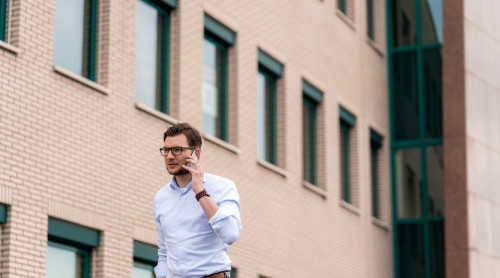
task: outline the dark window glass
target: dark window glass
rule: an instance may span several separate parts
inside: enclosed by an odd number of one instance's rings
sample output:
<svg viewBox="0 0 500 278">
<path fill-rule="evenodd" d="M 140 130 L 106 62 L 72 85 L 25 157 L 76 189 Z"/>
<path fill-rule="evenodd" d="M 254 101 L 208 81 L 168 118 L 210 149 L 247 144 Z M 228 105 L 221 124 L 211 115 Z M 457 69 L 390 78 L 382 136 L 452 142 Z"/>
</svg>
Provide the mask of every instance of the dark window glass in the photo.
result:
<svg viewBox="0 0 500 278">
<path fill-rule="evenodd" d="M 89 261 L 90 251 L 82 249 L 69 245 L 57 243 L 49 241 L 47 247 L 46 272 L 46 278 L 83 278 L 88 276 L 89 268 Z"/>
<path fill-rule="evenodd" d="M 376 145 L 372 143 L 371 145 L 370 154 L 371 168 L 372 202 L 372 215 L 376 218 L 380 218 L 379 205 L 379 197 L 378 174 L 378 157 L 379 147 Z"/>
<path fill-rule="evenodd" d="M 419 135 L 419 105 L 417 79 L 417 72 L 416 53 L 413 51 L 393 53 L 392 66 L 393 77 L 392 75 L 393 91 L 394 120 L 395 126 L 394 135 L 396 140 L 405 140 L 418 139 Z"/>
<path fill-rule="evenodd" d="M 423 229 L 423 224 L 419 223 L 409 223 L 407 224 L 398 224 L 397 227 L 398 238 L 399 276 L 396 277 L 415 278 L 420 278 L 425 277 L 425 264 Z"/>
<path fill-rule="evenodd" d="M 154 278 L 156 277 L 154 273 L 154 265 L 141 262 L 134 261 L 133 265 L 132 278 Z"/>
<path fill-rule="evenodd" d="M 227 49 L 221 44 L 207 37 L 205 37 L 203 44 L 203 81 L 202 85 L 203 95 L 203 103 L 202 107 L 203 111 L 203 132 L 207 134 L 221 139 L 226 141 L 226 89 Z"/>
<path fill-rule="evenodd" d="M 56 0 L 55 7 L 54 47 L 54 64 L 59 66 L 76 74 L 87 78 L 93 80 L 93 71 L 90 66 L 94 64 L 93 57 L 93 44 L 95 33 L 92 29 L 95 19 L 94 0 Z"/>
<path fill-rule="evenodd" d="M 427 138 L 431 138 L 442 137 L 442 75 L 441 52 L 441 48 L 435 48 L 422 51 L 423 61 L 423 80 L 425 103 L 425 130 Z"/>
<path fill-rule="evenodd" d="M 369 38 L 373 41 L 375 40 L 374 27 L 374 0 L 367 0 L 367 34 Z"/>
<path fill-rule="evenodd" d="M 349 134 L 350 128 L 348 125 L 341 121 L 340 124 L 340 165 L 341 187 L 341 199 L 347 202 L 350 202 L 350 172 L 349 168 L 350 164 L 349 159 L 350 155 L 349 142 L 350 138 Z"/>
<path fill-rule="evenodd" d="M 237 269 L 233 267 L 232 266 L 230 273 L 231 278 L 237 278 Z"/>
<path fill-rule="evenodd" d="M 337 8 L 344 14 L 346 14 L 347 3 L 345 2 L 348 0 L 337 0 Z"/>
<path fill-rule="evenodd" d="M 391 0 L 391 5 L 392 45 L 395 46 L 404 46 L 415 45 L 417 38 L 416 28 L 415 5 L 415 0 Z"/>
<path fill-rule="evenodd" d="M 421 28 L 422 44 L 431 44 L 442 43 L 442 0 L 420 0 L 421 6 Z"/>
<path fill-rule="evenodd" d="M 431 278 L 445 278 L 445 270 L 444 247 L 444 241 L 445 243 L 444 234 L 444 221 L 441 220 L 437 221 L 433 221 L 429 223 L 429 238 L 430 258 Z"/>
<path fill-rule="evenodd" d="M 397 207 L 398 217 L 399 219 L 406 218 L 417 218 L 422 216 L 422 181 L 420 148 L 411 148 L 409 149 L 400 149 L 395 152 L 395 165 L 396 185 Z"/>
<path fill-rule="evenodd" d="M 7 13 L 8 15 L 7 9 L 10 8 L 7 4 L 8 1 L 6 0 L 0 0 L 0 41 L 6 41 L 7 37 L 6 34 L 8 31 L 6 27 L 8 25 L 7 23 L 9 19 L 7 17 Z"/>
<path fill-rule="evenodd" d="M 269 162 L 276 165 L 275 123 L 276 119 L 275 111 L 276 107 L 276 81 L 274 77 L 264 71 L 259 70 L 257 77 L 257 146 L 258 158 Z"/>
<path fill-rule="evenodd" d="M 316 136 L 316 103 L 306 97 L 303 97 L 303 170 L 304 180 L 316 186 L 316 148 L 315 144 Z"/>
<path fill-rule="evenodd" d="M 427 181 L 428 209 L 429 216 L 444 216 L 444 166 L 443 153 L 442 146 L 431 146 L 426 148 L 426 159 Z"/>
<path fill-rule="evenodd" d="M 137 19 L 136 42 L 136 58 L 135 79 L 136 101 L 147 106 L 166 113 L 166 89 L 164 88 L 166 83 L 166 77 L 165 60 L 166 56 L 165 52 L 166 46 L 167 17 L 166 13 L 152 6 L 146 2 L 139 0 L 137 3 Z"/>
</svg>

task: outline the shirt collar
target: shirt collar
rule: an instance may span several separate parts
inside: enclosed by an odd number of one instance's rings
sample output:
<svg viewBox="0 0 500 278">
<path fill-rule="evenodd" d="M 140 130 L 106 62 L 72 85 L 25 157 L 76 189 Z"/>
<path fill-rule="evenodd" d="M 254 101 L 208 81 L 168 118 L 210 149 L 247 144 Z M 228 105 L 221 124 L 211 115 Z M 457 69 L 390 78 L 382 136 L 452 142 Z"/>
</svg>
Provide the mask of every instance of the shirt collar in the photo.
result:
<svg viewBox="0 0 500 278">
<path fill-rule="evenodd" d="M 170 184 L 169 184 L 171 189 L 176 192 L 180 194 L 184 194 L 189 191 L 192 187 L 192 183 L 190 181 L 185 188 L 180 188 L 177 183 L 174 175 L 172 178 Z M 206 180 L 206 175 L 204 175 L 203 183 L 205 184 Z"/>
</svg>

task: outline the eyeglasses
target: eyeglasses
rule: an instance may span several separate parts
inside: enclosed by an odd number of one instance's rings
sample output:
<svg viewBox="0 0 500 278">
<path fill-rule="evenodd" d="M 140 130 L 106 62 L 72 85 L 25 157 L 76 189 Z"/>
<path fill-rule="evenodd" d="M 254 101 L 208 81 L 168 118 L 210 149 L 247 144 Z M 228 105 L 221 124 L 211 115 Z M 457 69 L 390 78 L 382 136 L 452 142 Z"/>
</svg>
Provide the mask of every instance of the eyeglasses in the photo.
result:
<svg viewBox="0 0 500 278">
<path fill-rule="evenodd" d="M 171 151 L 174 156 L 180 155 L 183 151 L 184 149 L 188 149 L 192 150 L 193 149 L 197 149 L 193 147 L 178 147 L 168 148 L 162 147 L 164 148 L 160 148 L 160 152 L 162 156 L 168 156 L 168 153 Z"/>
</svg>

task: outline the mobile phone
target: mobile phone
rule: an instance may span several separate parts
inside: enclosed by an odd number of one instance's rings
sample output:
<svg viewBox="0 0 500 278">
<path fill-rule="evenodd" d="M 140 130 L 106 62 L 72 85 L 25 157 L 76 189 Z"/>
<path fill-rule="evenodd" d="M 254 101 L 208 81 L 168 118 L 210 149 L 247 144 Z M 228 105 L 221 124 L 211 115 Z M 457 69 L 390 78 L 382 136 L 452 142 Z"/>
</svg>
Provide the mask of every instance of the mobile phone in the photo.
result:
<svg viewBox="0 0 500 278">
<path fill-rule="evenodd" d="M 198 158 L 196 154 L 196 151 L 194 150 L 191 155 L 192 156 L 197 160 L 198 160 Z M 187 166 L 193 169 L 195 169 L 193 164 L 192 163 L 188 163 Z"/>
</svg>

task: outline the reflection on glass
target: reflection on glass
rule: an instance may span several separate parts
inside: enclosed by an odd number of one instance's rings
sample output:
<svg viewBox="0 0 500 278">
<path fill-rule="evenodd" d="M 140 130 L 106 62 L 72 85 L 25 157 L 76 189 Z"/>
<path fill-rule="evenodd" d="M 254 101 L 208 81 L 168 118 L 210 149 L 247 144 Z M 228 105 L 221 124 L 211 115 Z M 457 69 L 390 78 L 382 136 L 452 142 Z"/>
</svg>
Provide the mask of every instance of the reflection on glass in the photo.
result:
<svg viewBox="0 0 500 278">
<path fill-rule="evenodd" d="M 77 253 L 76 248 L 68 247 L 68 248 L 55 244 L 50 243 L 47 247 L 46 272 L 46 277 L 49 278 L 84 278 L 84 258 L 83 254 Z"/>
<path fill-rule="evenodd" d="M 397 213 L 399 219 L 406 218 L 414 218 L 422 216 L 422 194 L 422 182 L 420 150 L 417 148 L 411 148 L 409 149 L 400 149 L 395 152 L 395 173 L 396 183 L 397 205 Z"/>
<path fill-rule="evenodd" d="M 415 45 L 417 39 L 416 28 L 415 5 L 415 0 L 391 0 L 391 10 L 392 42 L 392 46 L 406 46 Z"/>
<path fill-rule="evenodd" d="M 431 278 L 444 278 L 445 276 L 444 244 L 445 241 L 444 236 L 444 223 L 441 219 L 440 221 L 433 221 L 429 223 L 429 235 L 430 258 Z"/>
<path fill-rule="evenodd" d="M 350 190 L 349 177 L 349 127 L 341 121 L 340 126 L 340 166 L 341 188 L 341 199 L 347 202 L 350 202 L 350 195 L 349 188 Z"/>
<path fill-rule="evenodd" d="M 55 7 L 54 45 L 54 64 L 59 66 L 81 76 L 88 78 L 90 77 L 89 63 L 90 53 L 90 35 L 91 0 L 56 0 Z"/>
<path fill-rule="evenodd" d="M 420 0 L 421 6 L 421 35 L 423 44 L 429 44 L 442 43 L 442 0 Z"/>
<path fill-rule="evenodd" d="M 392 64 L 393 68 L 393 76 L 392 80 L 393 84 L 393 96 L 394 114 L 395 128 L 394 132 L 396 140 L 400 140 L 417 139 L 419 136 L 419 106 L 417 80 L 417 70 L 416 55 L 415 51 L 407 51 L 393 54 Z"/>
<path fill-rule="evenodd" d="M 203 81 L 202 86 L 203 94 L 203 102 L 202 106 L 203 114 L 203 132 L 212 136 L 225 140 L 224 121 L 225 114 L 224 93 L 224 81 L 225 53 L 224 48 L 218 46 L 213 42 L 205 38 L 203 44 Z"/>
<path fill-rule="evenodd" d="M 315 145 L 315 140 L 316 136 L 315 131 L 316 112 L 315 103 L 305 96 L 303 99 L 303 164 L 303 170 L 304 180 L 316 186 L 316 179 L 315 166 L 316 162 Z"/>
<path fill-rule="evenodd" d="M 423 56 L 423 73 L 425 104 L 425 129 L 427 138 L 437 138 L 442 137 L 442 77 L 441 54 L 441 48 L 434 48 L 432 49 L 423 50 L 422 54 Z"/>
<path fill-rule="evenodd" d="M 161 13 L 156 9 L 143 1 L 139 0 L 137 3 L 137 19 L 136 42 L 136 62 L 135 79 L 136 101 L 147 106 L 166 113 L 163 89 L 164 77 L 164 38 L 165 26 L 164 28 L 165 15 Z"/>
<path fill-rule="evenodd" d="M 442 146 L 431 146 L 426 148 L 426 158 L 427 180 L 428 206 L 428 210 L 429 216 L 444 216 L 444 167 Z"/>
<path fill-rule="evenodd" d="M 399 271 L 399 277 L 412 278 L 418 278 L 425 277 L 425 264 L 424 266 L 425 259 L 423 237 L 423 223 L 410 223 L 408 224 L 397 224 L 398 239 Z"/>
<path fill-rule="evenodd" d="M 269 75 L 259 71 L 257 78 L 257 151 L 259 159 L 267 161 L 276 165 L 274 136 L 275 126 L 275 117 L 274 113 L 275 99 L 275 80 Z"/>
<path fill-rule="evenodd" d="M 156 277 L 154 273 L 154 266 L 149 264 L 142 263 L 134 261 L 133 267 L 132 278 L 154 278 Z"/>
</svg>

